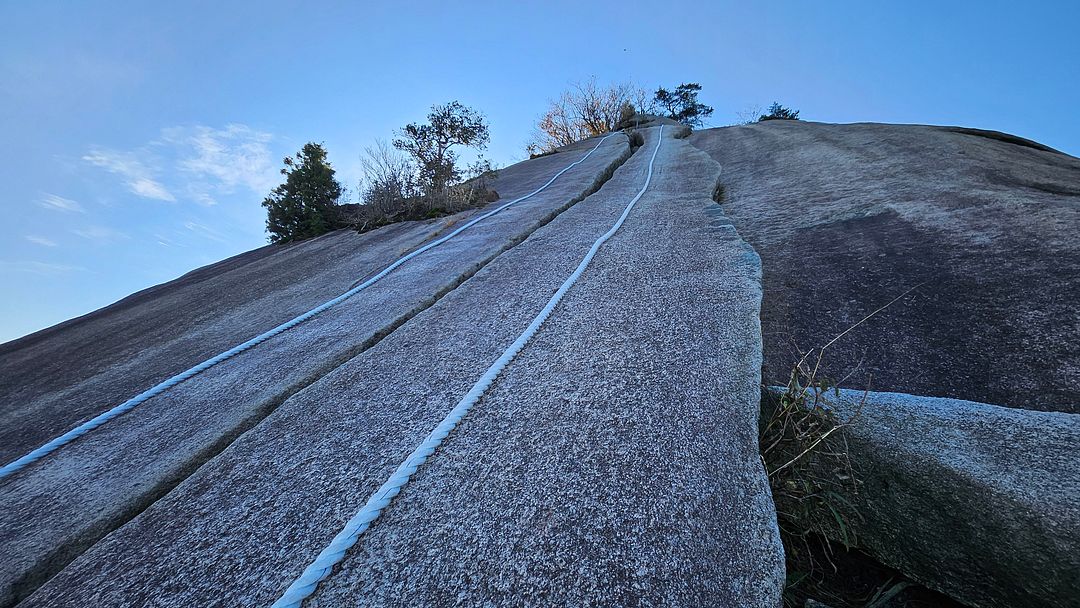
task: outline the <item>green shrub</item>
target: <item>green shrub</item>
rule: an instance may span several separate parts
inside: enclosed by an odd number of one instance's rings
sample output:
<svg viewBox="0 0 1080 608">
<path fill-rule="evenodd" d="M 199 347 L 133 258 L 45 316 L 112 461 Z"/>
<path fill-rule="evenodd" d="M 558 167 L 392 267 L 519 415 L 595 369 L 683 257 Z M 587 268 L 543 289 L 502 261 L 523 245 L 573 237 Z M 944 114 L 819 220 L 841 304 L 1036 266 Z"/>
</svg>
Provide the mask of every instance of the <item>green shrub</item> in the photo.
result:
<svg viewBox="0 0 1080 608">
<path fill-rule="evenodd" d="M 760 116 L 758 122 L 773 120 L 799 120 L 799 111 L 787 108 L 775 101 L 767 110 L 768 113 Z"/>
</svg>

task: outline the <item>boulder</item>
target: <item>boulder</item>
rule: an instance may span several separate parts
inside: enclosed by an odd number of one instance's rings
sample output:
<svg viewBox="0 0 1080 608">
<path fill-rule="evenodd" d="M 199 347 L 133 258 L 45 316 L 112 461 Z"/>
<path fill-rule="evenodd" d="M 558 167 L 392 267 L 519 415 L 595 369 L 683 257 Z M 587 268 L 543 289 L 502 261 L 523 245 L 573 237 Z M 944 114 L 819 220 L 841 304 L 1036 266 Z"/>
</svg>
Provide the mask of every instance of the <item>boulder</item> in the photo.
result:
<svg viewBox="0 0 1080 608">
<path fill-rule="evenodd" d="M 856 505 L 861 517 L 850 518 L 858 547 L 921 583 L 976 608 L 1075 607 L 1080 596 L 1080 419 L 1079 415 L 1016 409 L 954 399 L 871 392 L 859 411 L 862 391 L 843 391 L 834 406 L 841 421 L 860 411 L 848 429 L 849 453 L 862 481 L 858 494 L 846 496 Z"/>
</svg>

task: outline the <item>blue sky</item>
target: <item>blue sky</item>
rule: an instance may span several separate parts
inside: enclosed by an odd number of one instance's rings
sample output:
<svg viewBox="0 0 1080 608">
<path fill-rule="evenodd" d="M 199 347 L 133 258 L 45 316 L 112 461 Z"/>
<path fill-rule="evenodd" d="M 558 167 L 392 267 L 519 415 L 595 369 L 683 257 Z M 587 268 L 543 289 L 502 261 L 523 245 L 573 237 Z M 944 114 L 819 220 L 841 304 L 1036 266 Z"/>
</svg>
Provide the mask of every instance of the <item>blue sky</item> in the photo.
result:
<svg viewBox="0 0 1080 608">
<path fill-rule="evenodd" d="M 1076 3 L 910 2 L 638 3 L 634 2 L 470 2 L 316 3 L 286 2 L 6 2 L 0 9 L 0 184 L 0 202 L 7 220 L 0 225 L 0 342 L 92 310 L 200 266 L 264 244 L 262 198 L 277 182 L 281 158 L 310 140 L 324 142 L 344 183 L 356 185 L 362 149 L 408 122 L 423 119 L 430 105 L 455 99 L 484 111 L 492 128 L 488 157 L 503 165 L 520 159 L 536 117 L 569 83 L 595 76 L 601 83 L 631 80 L 648 89 L 691 81 L 703 84 L 702 100 L 716 107 L 713 125 L 731 124 L 742 110 L 780 100 L 814 121 L 955 124 L 1008 131 L 1080 155 L 1080 9 Z"/>
</svg>

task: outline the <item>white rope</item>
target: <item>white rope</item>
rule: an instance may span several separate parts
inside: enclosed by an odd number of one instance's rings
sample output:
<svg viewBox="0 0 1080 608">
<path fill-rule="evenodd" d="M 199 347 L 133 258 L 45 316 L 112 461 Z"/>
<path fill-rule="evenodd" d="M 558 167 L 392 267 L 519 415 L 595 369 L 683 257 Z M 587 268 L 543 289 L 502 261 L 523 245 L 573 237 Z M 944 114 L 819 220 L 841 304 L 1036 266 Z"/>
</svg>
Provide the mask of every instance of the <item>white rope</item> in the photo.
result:
<svg viewBox="0 0 1080 608">
<path fill-rule="evenodd" d="M 559 171 L 541 187 L 526 195 L 502 205 L 473 219 L 447 235 L 423 246 L 399 259 L 374 276 L 339 296 L 301 315 L 172 377 L 55 438 L 32 451 L 0 468 L 0 481 L 69 443 L 125 413 L 151 398 L 217 364 L 251 348 L 299 324 L 358 293 L 383 278 L 395 269 L 411 259 L 447 241 L 476 224 L 516 204 L 531 198 L 548 187 L 559 177 L 591 156 L 613 133 L 602 138 L 586 155 Z"/>
<path fill-rule="evenodd" d="M 565 281 L 530 324 L 488 369 L 460 401 L 417 448 L 398 467 L 383 485 L 370 497 L 366 503 L 346 524 L 330 543 L 289 587 L 281 597 L 273 604 L 272 608 L 300 608 L 302 602 L 313 594 L 318 584 L 328 577 L 333 567 L 344 559 L 345 554 L 357 541 L 360 536 L 382 512 L 415 472 L 436 450 L 444 439 L 482 396 L 501 372 L 531 339 L 564 296 L 586 269 L 601 246 L 616 233 L 651 182 L 654 162 L 662 140 L 663 126 L 661 126 L 657 144 L 650 159 L 645 184 L 627 205 L 622 214 L 609 231 L 597 239 L 574 271 Z"/>
</svg>

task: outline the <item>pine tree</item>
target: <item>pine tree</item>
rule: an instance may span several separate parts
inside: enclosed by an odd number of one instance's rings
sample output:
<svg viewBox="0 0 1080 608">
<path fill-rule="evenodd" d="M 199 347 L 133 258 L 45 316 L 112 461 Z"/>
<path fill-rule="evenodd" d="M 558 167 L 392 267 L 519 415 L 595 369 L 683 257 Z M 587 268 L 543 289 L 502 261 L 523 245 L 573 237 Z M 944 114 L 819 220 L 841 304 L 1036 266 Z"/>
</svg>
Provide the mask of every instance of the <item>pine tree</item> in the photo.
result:
<svg viewBox="0 0 1080 608">
<path fill-rule="evenodd" d="M 713 113 L 714 109 L 698 101 L 697 97 L 702 88 L 699 83 L 682 83 L 673 91 L 669 91 L 662 87 L 658 89 L 654 97 L 654 102 L 667 112 L 668 117 L 693 127 L 698 127 L 703 125 L 705 119 Z"/>
<path fill-rule="evenodd" d="M 473 147 L 483 151 L 490 140 L 488 127 L 481 113 L 456 101 L 444 105 L 433 106 L 426 124 L 411 123 L 402 128 L 393 142 L 394 147 L 407 153 L 416 161 L 422 186 L 430 194 L 442 194 L 449 185 L 462 177 L 461 170 L 456 166 L 457 156 L 453 149 L 457 146 Z"/>
<path fill-rule="evenodd" d="M 768 109 L 767 114 L 761 115 L 757 122 L 773 120 L 799 120 L 799 111 L 787 108 L 775 101 Z"/>
<path fill-rule="evenodd" d="M 338 199 L 342 193 L 342 186 L 334 177 L 335 171 L 327 161 L 327 152 L 322 145 L 310 142 L 294 157 L 286 157 L 281 173 L 286 176 L 286 181 L 272 190 L 262 203 L 267 210 L 266 228 L 271 242 L 284 242 L 317 236 L 339 227 L 335 207 Z"/>
</svg>

